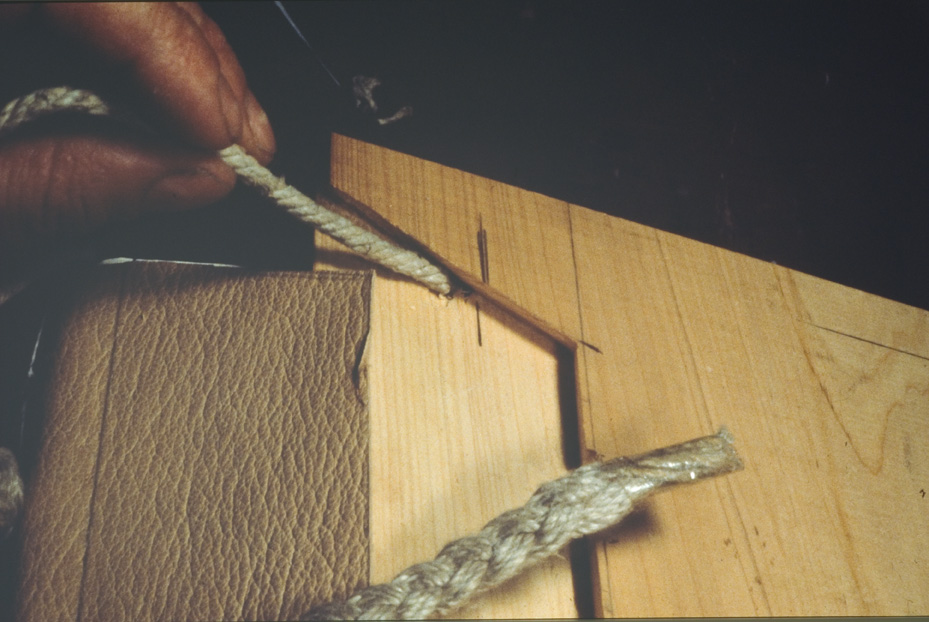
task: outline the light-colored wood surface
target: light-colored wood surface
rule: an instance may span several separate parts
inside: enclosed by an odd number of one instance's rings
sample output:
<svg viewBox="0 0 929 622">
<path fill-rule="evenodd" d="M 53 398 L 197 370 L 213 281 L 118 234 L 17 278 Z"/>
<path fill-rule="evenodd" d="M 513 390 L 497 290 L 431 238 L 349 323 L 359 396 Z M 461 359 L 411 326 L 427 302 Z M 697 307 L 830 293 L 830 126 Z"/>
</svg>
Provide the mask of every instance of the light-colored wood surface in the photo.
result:
<svg viewBox="0 0 929 622">
<path fill-rule="evenodd" d="M 408 566 L 432 559 L 448 541 L 474 533 L 496 515 L 525 503 L 540 483 L 567 473 L 562 456 L 563 441 L 558 377 L 561 346 L 483 305 L 479 309 L 467 300 L 438 297 L 419 285 L 379 274 L 372 293 L 371 332 L 363 363 L 369 399 L 370 427 L 370 583 L 387 582 Z M 479 598 L 471 606 L 453 613 L 452 618 L 576 617 L 571 567 L 566 558 L 554 558 L 500 590 Z M 343 255 L 348 250 L 321 235 L 317 236 L 318 269 L 358 268 Z"/>
<path fill-rule="evenodd" d="M 593 555 L 593 595 L 598 614 L 608 616 L 699 616 L 929 614 L 929 313 L 753 259 L 339 136 L 332 143 L 332 184 L 367 205 L 460 269 L 479 279 L 483 271 L 489 286 L 576 344 L 577 397 L 583 454 L 588 459 L 639 452 L 729 427 L 747 468 L 741 473 L 660 494 L 617 529 L 599 539 Z M 408 409 L 427 386 L 441 385 L 448 397 L 437 425 L 455 430 L 447 442 L 464 447 L 482 447 L 481 453 L 438 451 L 420 440 L 390 454 L 398 462 L 447 461 L 474 473 L 473 484 L 448 488 L 465 505 L 482 504 L 486 481 L 529 478 L 517 505 L 547 476 L 542 466 L 564 468 L 551 435 L 531 438 L 520 435 L 533 427 L 557 429 L 547 408 L 558 405 L 555 393 L 539 394 L 541 414 L 507 412 L 527 391 L 497 394 L 507 382 L 527 387 L 524 354 L 495 358 L 497 387 L 480 407 L 497 411 L 493 434 L 474 427 L 459 410 L 469 401 L 455 386 L 464 381 L 468 368 L 450 366 L 417 389 L 417 375 L 397 379 L 392 390 L 409 392 L 399 403 Z M 461 301 L 445 302 L 425 294 L 434 310 L 396 313 L 415 324 L 436 326 L 428 346 L 401 338 L 407 328 L 384 329 L 393 341 L 379 346 L 382 357 L 419 357 L 419 368 L 440 367 L 438 349 L 457 353 L 477 324 L 457 309 Z M 432 520 L 455 522 L 430 490 L 451 480 L 447 470 L 418 471 L 408 490 L 409 503 Z M 384 529 L 378 556 L 420 560 L 436 552 L 414 537 L 392 535 L 399 526 L 382 523 L 372 508 L 372 530 Z M 502 590 L 494 616 L 563 616 L 525 594 Z M 393 282 L 396 311 L 418 294 L 405 283 Z M 398 424 L 393 432 L 403 439 L 417 438 L 421 424 Z M 478 235 L 487 238 L 486 262 L 481 266 Z M 500 340 L 514 322 L 502 321 Z M 372 395 L 372 418 L 382 416 Z M 530 577 L 526 589 L 544 585 Z M 474 528 L 494 515 L 474 519 Z"/>
<path fill-rule="evenodd" d="M 726 423 L 733 432 L 747 469 L 706 486 L 673 491 L 652 501 L 649 528 L 598 549 L 603 615 L 651 616 L 906 614 L 926 611 L 929 582 L 929 505 L 921 498 L 929 472 L 929 361 L 804 322 L 806 305 L 832 311 L 821 300 L 852 297 L 879 327 L 893 321 L 883 310 L 900 306 L 702 244 L 576 209 L 573 217 L 586 339 L 598 345 L 605 356 L 582 352 L 587 379 L 589 442 L 601 453 L 609 455 L 638 451 L 678 435 L 688 436 Z M 918 344 L 921 335 L 914 331 L 907 343 Z"/>
</svg>

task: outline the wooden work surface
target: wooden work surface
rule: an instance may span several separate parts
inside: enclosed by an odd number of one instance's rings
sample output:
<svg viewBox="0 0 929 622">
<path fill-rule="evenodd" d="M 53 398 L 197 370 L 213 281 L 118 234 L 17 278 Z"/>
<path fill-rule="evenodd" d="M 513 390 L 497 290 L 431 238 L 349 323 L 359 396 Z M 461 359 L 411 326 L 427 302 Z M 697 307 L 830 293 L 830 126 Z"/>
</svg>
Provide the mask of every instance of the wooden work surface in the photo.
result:
<svg viewBox="0 0 929 622">
<path fill-rule="evenodd" d="M 332 148 L 332 184 L 371 208 L 453 265 L 524 311 L 552 340 L 478 300 L 445 300 L 399 278 L 376 281 L 368 373 L 371 418 L 371 581 L 385 581 L 410 564 L 431 558 L 447 540 L 473 532 L 501 511 L 523 504 L 538 484 L 569 469 L 572 444 L 580 443 L 582 460 L 637 453 L 730 428 L 746 470 L 657 495 L 618 528 L 594 540 L 589 578 L 581 564 L 560 557 L 456 614 L 467 617 L 564 617 L 590 605 L 599 616 L 743 616 L 928 614 L 929 603 L 929 313 L 787 269 L 337 135 Z M 331 267 L 350 264 L 333 244 L 320 239 L 320 264 Z"/>
</svg>

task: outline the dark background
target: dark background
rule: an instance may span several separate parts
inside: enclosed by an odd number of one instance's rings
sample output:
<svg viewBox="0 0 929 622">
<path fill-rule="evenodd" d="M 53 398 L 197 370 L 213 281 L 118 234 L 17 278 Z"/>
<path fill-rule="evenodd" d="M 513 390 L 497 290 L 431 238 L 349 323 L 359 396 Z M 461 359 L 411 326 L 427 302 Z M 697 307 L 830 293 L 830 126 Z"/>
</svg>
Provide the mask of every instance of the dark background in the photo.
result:
<svg viewBox="0 0 929 622">
<path fill-rule="evenodd" d="M 929 2 L 685 0 L 386 2 L 288 2 L 284 4 L 315 50 L 308 50 L 273 2 L 215 2 L 202 5 L 227 36 L 274 128 L 279 148 L 271 169 L 310 195 L 328 180 L 330 132 L 336 131 L 457 168 L 770 261 L 926 309 L 929 298 Z M 157 215 L 109 227 L 90 246 L 90 257 L 122 256 L 219 262 L 271 269 L 300 269 L 312 266 L 312 235 L 241 188 L 221 203 L 192 213 Z M 65 84 L 93 89 L 110 99 L 126 91 L 126 77 L 101 70 L 97 59 L 83 59 L 67 41 L 38 43 L 26 32 L 14 48 L 23 55 L 15 64 L 2 53 L 4 101 L 38 88 Z M 350 82 L 358 74 L 381 78 L 375 96 L 385 117 L 405 104 L 414 108 L 412 117 L 384 126 L 355 105 Z M 342 85 L 338 87 L 319 63 L 320 58 Z"/>
<path fill-rule="evenodd" d="M 310 53 L 272 2 L 207 3 L 204 8 L 226 33 L 275 129 L 279 150 L 271 168 L 310 195 L 328 179 L 329 134 L 337 131 L 427 159 L 777 263 L 929 310 L 929 2 L 652 0 L 593 2 L 515 0 L 490 2 L 286 2 L 286 6 L 315 49 Z M 154 215 L 109 227 L 77 253 L 87 260 L 123 256 L 233 263 L 256 268 L 298 269 L 312 266 L 312 234 L 242 188 L 220 203 L 194 212 Z M 43 307 L 57 293 L 55 278 L 0 307 L 0 442 L 22 454 L 21 405 L 27 395 L 24 381 Z M 0 42 L 2 102 L 37 88 L 65 84 L 116 92 L 67 42 L 36 41 L 25 31 Z M 379 77 L 384 84 L 374 93 L 385 115 L 406 104 L 415 108 L 412 117 L 384 127 L 355 106 L 349 84 L 355 74 Z M 0 566 L 0 619 L 9 612 L 16 564 Z M 1 559 L 16 560 L 16 536 L 0 543 Z M 319 64 L 316 53 L 343 85 L 338 88 Z"/>
<path fill-rule="evenodd" d="M 520 0 L 508 2 L 285 2 L 316 53 L 342 84 L 339 89 L 272 3 L 205 4 L 239 56 L 254 91 L 269 112 L 280 146 L 273 169 L 308 187 L 326 181 L 328 133 L 335 130 L 414 155 L 767 260 L 929 310 L 929 4 L 916 2 L 755 2 L 673 1 L 547 2 Z M 384 84 L 374 92 L 385 116 L 406 103 L 414 107 L 413 117 L 383 127 L 355 107 L 349 85 L 354 74 L 377 76 Z"/>
</svg>

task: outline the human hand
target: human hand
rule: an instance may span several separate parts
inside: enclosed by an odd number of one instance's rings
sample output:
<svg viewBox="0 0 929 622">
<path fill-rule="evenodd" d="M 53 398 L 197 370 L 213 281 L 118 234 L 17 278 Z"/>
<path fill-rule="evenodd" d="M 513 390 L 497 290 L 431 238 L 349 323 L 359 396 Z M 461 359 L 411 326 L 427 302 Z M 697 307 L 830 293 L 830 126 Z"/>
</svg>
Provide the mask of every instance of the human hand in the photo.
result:
<svg viewBox="0 0 929 622">
<path fill-rule="evenodd" d="M 264 165 L 271 159 L 276 145 L 267 117 L 248 87 L 241 67 L 217 25 L 194 3 L 68 3 L 0 5 L 0 29 L 8 31 L 27 25 L 50 37 L 65 37 L 69 43 L 88 51 L 103 70 L 127 76 L 126 88 L 148 103 L 147 118 L 160 134 L 171 134 L 173 141 L 143 143 L 124 136 L 80 133 L 24 135 L 0 142 L 0 255 L 9 256 L 78 232 L 89 230 L 108 220 L 157 209 L 181 209 L 209 204 L 231 191 L 236 175 L 215 156 L 215 151 L 237 142 Z"/>
</svg>

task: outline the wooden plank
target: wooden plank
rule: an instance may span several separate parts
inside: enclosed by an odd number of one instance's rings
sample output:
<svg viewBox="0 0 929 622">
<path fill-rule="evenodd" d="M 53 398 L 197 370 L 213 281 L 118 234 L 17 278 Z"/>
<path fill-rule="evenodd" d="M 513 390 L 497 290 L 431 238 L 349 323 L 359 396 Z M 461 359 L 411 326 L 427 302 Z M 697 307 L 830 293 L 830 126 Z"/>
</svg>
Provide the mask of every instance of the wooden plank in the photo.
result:
<svg viewBox="0 0 929 622">
<path fill-rule="evenodd" d="M 716 482 L 715 489 L 676 490 L 648 504 L 646 526 L 614 533 L 616 541 L 597 550 L 603 615 L 632 616 L 859 615 L 929 611 L 929 525 L 919 491 L 929 471 L 927 421 L 929 363 L 925 359 L 811 326 L 793 314 L 800 301 L 788 299 L 781 276 L 795 274 L 736 254 L 578 209 L 573 214 L 585 338 L 599 346 L 604 356 L 583 353 L 594 448 L 604 454 L 635 452 L 726 423 L 734 434 L 747 470 Z M 611 410 L 608 402 L 624 404 Z"/>
<path fill-rule="evenodd" d="M 789 294 L 786 298 L 795 317 L 809 324 L 838 333 L 869 341 L 929 359 L 929 313 L 917 308 L 902 304 L 785 268 L 777 268 L 778 275 Z"/>
<path fill-rule="evenodd" d="M 741 429 L 732 420 L 730 411 L 716 412 L 707 405 L 694 365 L 682 314 L 675 301 L 675 290 L 662 257 L 663 236 L 658 231 L 578 208 L 572 212 L 576 243 L 585 339 L 600 351 L 582 350 L 579 366 L 582 399 L 586 399 L 586 441 L 590 452 L 606 456 L 635 453 L 715 431 L 723 422 L 731 427 L 747 469 L 753 468 Z M 719 482 L 671 491 L 648 501 L 634 520 L 616 530 L 596 552 L 599 582 L 598 611 L 603 616 L 677 616 L 726 615 L 731 608 L 746 616 L 753 612 L 753 571 L 746 577 L 740 566 L 732 564 L 733 552 L 745 546 L 744 538 L 733 540 L 731 524 L 740 527 L 738 516 L 730 516 L 727 498 L 731 480 L 745 476 L 739 472 Z"/>
<path fill-rule="evenodd" d="M 466 300 L 440 298 L 417 285 L 383 274 L 376 279 L 372 299 L 371 332 L 364 364 L 369 400 L 370 426 L 370 582 L 386 582 L 410 565 L 432 559 L 447 542 L 480 530 L 490 519 L 525 502 L 541 482 L 564 475 L 562 427 L 558 378 L 561 346 L 485 306 L 480 311 Z M 565 558 L 556 558 L 452 615 L 456 618 L 577 617 L 571 567 Z M 318 241 L 319 270 L 358 267 L 345 259 L 345 248 L 320 235 Z"/>
<path fill-rule="evenodd" d="M 397 227 L 422 243 L 457 269 L 480 280 L 483 275 L 491 286 L 547 325 L 575 339 L 580 337 L 580 329 L 568 205 L 564 202 L 348 138 L 335 135 L 332 144 L 332 185 L 372 208 Z M 479 238 L 486 240 L 483 267 Z"/>
<path fill-rule="evenodd" d="M 480 276 L 475 240 L 489 205 L 497 222 L 533 222 L 533 226 L 495 226 L 494 247 L 520 249 L 507 257 L 529 273 L 490 279 L 490 286 L 582 344 L 577 351 L 578 407 L 585 458 L 640 452 L 730 426 L 747 467 L 744 472 L 658 496 L 596 547 L 593 579 L 599 614 L 624 616 L 929 614 L 929 457 L 929 361 L 926 356 L 929 313 L 676 236 L 514 189 L 338 136 L 333 142 L 333 182 L 454 264 Z"/>
</svg>

